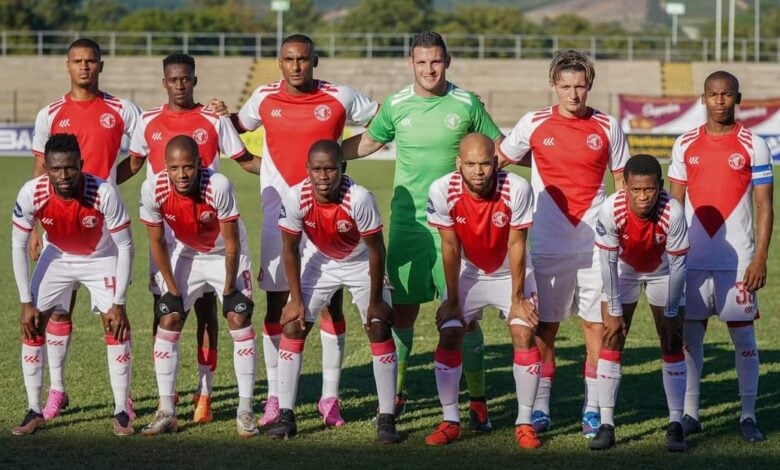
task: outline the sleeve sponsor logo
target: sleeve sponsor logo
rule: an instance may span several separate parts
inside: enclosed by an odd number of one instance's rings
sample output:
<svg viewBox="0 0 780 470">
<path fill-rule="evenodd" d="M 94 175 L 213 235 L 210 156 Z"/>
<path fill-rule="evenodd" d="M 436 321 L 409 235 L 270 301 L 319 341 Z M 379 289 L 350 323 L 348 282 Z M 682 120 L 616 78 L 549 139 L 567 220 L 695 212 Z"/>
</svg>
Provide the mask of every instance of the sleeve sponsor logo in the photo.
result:
<svg viewBox="0 0 780 470">
<path fill-rule="evenodd" d="M 23 217 L 23 213 L 20 204 L 17 202 L 14 207 L 13 212 L 14 217 L 21 218 Z"/>
<path fill-rule="evenodd" d="M 604 226 L 601 222 L 602 221 L 598 221 L 596 227 L 596 232 L 601 236 L 605 236 L 607 232 L 605 227 Z"/>
</svg>

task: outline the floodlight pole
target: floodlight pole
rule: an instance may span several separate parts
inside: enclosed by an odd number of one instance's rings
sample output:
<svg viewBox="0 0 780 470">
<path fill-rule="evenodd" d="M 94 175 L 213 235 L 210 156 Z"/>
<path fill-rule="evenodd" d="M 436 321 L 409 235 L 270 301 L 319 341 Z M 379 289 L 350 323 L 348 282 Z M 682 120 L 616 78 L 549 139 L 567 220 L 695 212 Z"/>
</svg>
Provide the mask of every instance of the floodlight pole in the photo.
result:
<svg viewBox="0 0 780 470">
<path fill-rule="evenodd" d="M 755 0 L 754 17 L 754 35 L 755 55 L 754 59 L 756 63 L 760 61 L 760 0 Z"/>
<path fill-rule="evenodd" d="M 734 39 L 735 17 L 735 0 L 729 0 L 729 16 L 728 33 L 727 56 L 728 62 L 733 62 L 734 58 Z"/>
<path fill-rule="evenodd" d="M 722 40 L 722 0 L 716 0 L 716 8 L 715 23 L 716 27 L 715 38 L 715 62 L 721 62 Z"/>
<path fill-rule="evenodd" d="M 278 9 L 277 14 L 276 37 L 277 51 L 277 55 L 280 54 L 281 46 L 283 39 L 283 11 Z"/>
</svg>

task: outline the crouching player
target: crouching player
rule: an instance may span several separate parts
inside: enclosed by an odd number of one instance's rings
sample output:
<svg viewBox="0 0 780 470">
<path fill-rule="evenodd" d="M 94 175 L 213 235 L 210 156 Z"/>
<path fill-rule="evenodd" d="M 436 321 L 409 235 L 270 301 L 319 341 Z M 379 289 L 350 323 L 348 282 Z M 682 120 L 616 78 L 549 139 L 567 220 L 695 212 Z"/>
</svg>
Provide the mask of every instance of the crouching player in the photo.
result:
<svg viewBox="0 0 780 470">
<path fill-rule="evenodd" d="M 669 414 L 669 424 L 667 428 L 667 450 L 672 451 L 683 451 L 687 449 L 681 424 L 686 384 L 686 366 L 682 343 L 686 254 L 688 250 L 687 226 L 682 206 L 663 189 L 661 166 L 654 156 L 638 155 L 629 159 L 624 170 L 625 187 L 607 198 L 600 210 L 596 231 L 596 244 L 600 250 L 602 275 L 608 311 L 603 314 L 604 334 L 597 367 L 597 385 L 601 418 L 601 424 L 596 435 L 589 445 L 593 450 L 603 450 L 614 446 L 614 412 L 621 375 L 621 355 L 640 294 L 640 288 L 644 287 L 660 340 L 663 362 L 662 373 Z"/>
<path fill-rule="evenodd" d="M 12 257 L 14 273 L 22 306 L 20 321 L 23 336 L 22 367 L 29 409 L 21 425 L 12 429 L 14 435 L 31 434 L 45 427 L 40 401 L 43 377 L 46 325 L 52 313 L 67 314 L 73 289 L 83 284 L 90 292 L 92 309 L 101 316 L 108 353 L 108 368 L 115 404 L 113 425 L 114 433 L 120 436 L 133 434 L 132 420 L 135 414 L 128 407 L 128 395 L 132 363 L 129 322 L 125 310 L 126 294 L 132 271 L 133 249 L 129 215 L 115 186 L 88 173 L 82 173 L 82 161 L 77 137 L 71 134 L 55 134 L 44 145 L 44 174 L 29 181 L 20 190 L 13 213 Z M 48 240 L 30 281 L 27 244 L 36 220 L 40 221 Z"/>
<path fill-rule="evenodd" d="M 159 408 L 152 421 L 141 431 L 146 436 L 178 431 L 175 409 L 176 378 L 179 362 L 179 339 L 188 312 L 198 298 L 213 289 L 220 299 L 233 341 L 233 359 L 239 395 L 236 424 L 239 437 L 248 438 L 259 434 L 251 412 L 256 363 L 255 334 L 251 321 L 253 311 L 250 258 L 248 254 L 246 232 L 240 218 L 235 191 L 226 176 L 201 167 L 197 143 L 190 137 L 182 135 L 171 138 L 165 149 L 165 168 L 156 178 L 145 181 L 142 187 L 140 216 L 149 231 L 151 256 L 159 269 L 157 283 L 163 291 L 154 311 L 159 320 L 153 351 L 159 395 Z M 171 228 L 175 242 L 173 253 L 168 252 L 163 222 Z"/>
<path fill-rule="evenodd" d="M 377 421 L 377 441 L 391 445 L 400 441 L 394 422 L 394 400 L 396 391 L 397 355 L 391 333 L 393 320 L 389 290 L 385 286 L 385 248 L 382 236 L 382 223 L 373 195 L 342 173 L 343 154 L 338 142 L 319 140 L 309 149 L 307 165 L 308 178 L 294 187 L 285 197 L 279 219 L 283 240 L 283 258 L 290 289 L 290 299 L 283 309 L 281 319 L 283 329 L 278 358 L 278 395 L 281 414 L 280 421 L 268 430 L 268 437 L 285 438 L 294 436 L 297 432 L 294 411 L 305 340 L 317 315 L 329 302 L 334 292 L 343 287 L 349 289 L 358 308 L 370 342 L 379 406 Z M 303 232 L 316 249 L 302 261 L 300 247 Z"/>
<path fill-rule="evenodd" d="M 526 235 L 532 219 L 533 197 L 529 184 L 519 176 L 498 170 L 493 141 L 482 134 L 471 133 L 461 141 L 456 163 L 458 170 L 435 181 L 429 191 L 428 222 L 438 228 L 442 239 L 442 257 L 448 295 L 437 311 L 436 321 L 439 332 L 439 342 L 434 355 L 434 364 L 438 393 L 443 408 L 444 420 L 424 441 L 429 445 L 449 444 L 460 436 L 458 396 L 462 365 L 461 351 L 466 327 L 473 320 L 479 321 L 483 307 L 493 305 L 506 314 L 514 349 L 514 373 L 518 406 L 515 435 L 520 448 L 538 448 L 541 444 L 531 424 L 532 412 L 538 385 L 541 357 L 533 336 L 539 319 L 532 298 L 532 283 L 526 279 Z"/>
</svg>

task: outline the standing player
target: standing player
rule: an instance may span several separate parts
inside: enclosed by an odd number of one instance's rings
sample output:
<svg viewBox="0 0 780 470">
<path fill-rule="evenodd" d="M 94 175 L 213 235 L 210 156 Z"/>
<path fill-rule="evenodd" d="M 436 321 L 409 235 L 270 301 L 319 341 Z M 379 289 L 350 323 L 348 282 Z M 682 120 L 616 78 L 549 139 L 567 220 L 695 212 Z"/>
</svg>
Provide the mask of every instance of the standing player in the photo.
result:
<svg viewBox="0 0 780 470">
<path fill-rule="evenodd" d="M 259 286 L 266 291 L 267 308 L 263 332 L 263 348 L 268 381 L 268 397 L 264 415 L 258 423 L 263 427 L 279 419 L 277 384 L 277 357 L 282 331 L 279 318 L 290 293 L 282 260 L 282 241 L 278 220 L 283 195 L 306 177 L 306 156 L 312 144 L 321 139 L 340 141 L 346 121 L 351 121 L 365 125 L 376 114 L 379 104 L 349 87 L 314 79 L 313 74 L 318 61 L 312 40 L 307 36 L 296 34 L 286 38 L 281 45 L 279 63 L 283 79 L 277 82 L 256 88 L 233 122 L 241 132 L 254 130 L 263 125 L 265 133 L 261 178 L 261 193 L 263 204 L 263 219 Z M 323 312 L 321 327 L 323 383 L 318 409 L 327 426 L 343 426 L 338 395 L 344 344 L 345 325 L 342 312 L 342 290 L 333 295 L 328 312 Z"/>
<path fill-rule="evenodd" d="M 587 106 L 587 97 L 595 78 L 594 65 L 585 54 L 572 50 L 555 54 L 549 72 L 550 86 L 557 96 L 558 104 L 540 111 L 528 113 L 522 117 L 500 147 L 501 156 L 514 163 L 519 163 L 530 151 L 535 208 L 531 242 L 532 260 L 538 292 L 540 322 L 537 333 L 542 360 L 540 386 L 534 407 L 534 425 L 537 432 L 546 431 L 551 425 L 549 404 L 552 381 L 555 373 L 554 344 L 560 323 L 576 311 L 580 316 L 587 352 L 584 368 L 586 394 L 582 420 L 583 434 L 592 438 L 600 425 L 596 381 L 596 372 L 602 333 L 601 299 L 602 285 L 598 252 L 594 244 L 594 231 L 599 209 L 605 197 L 604 174 L 609 168 L 619 189 L 623 180 L 618 178 L 629 155 L 625 137 L 616 119 Z"/>
<path fill-rule="evenodd" d="M 683 451 L 687 449 L 681 424 L 686 380 L 686 366 L 682 347 L 683 311 L 686 255 L 688 248 L 687 229 L 682 206 L 664 191 L 661 167 L 655 157 L 648 155 L 636 155 L 627 161 L 624 171 L 624 189 L 608 197 L 601 207 L 596 228 L 596 244 L 600 249 L 601 271 L 607 303 L 607 313 L 603 315 L 604 338 L 599 356 L 597 382 L 601 422 L 598 432 L 589 445 L 591 449 L 604 450 L 614 446 L 614 410 L 622 374 L 621 358 L 625 342 L 639 298 L 640 290 L 644 286 L 660 340 L 663 362 L 662 375 L 669 411 L 669 424 L 667 428 L 667 450 L 672 451 Z"/>
<path fill-rule="evenodd" d="M 131 174 L 128 160 L 116 164 L 123 136 L 131 136 L 141 112 L 136 105 L 124 99 L 118 98 L 100 90 L 99 76 L 103 69 L 100 46 L 91 39 L 81 38 L 69 44 L 66 63 L 71 83 L 71 91 L 40 110 L 36 118 L 32 145 L 35 158 L 33 178 L 44 173 L 43 157 L 45 145 L 52 134 L 69 133 L 77 136 L 83 159 L 83 171 L 112 183 L 126 179 Z M 46 420 L 54 419 L 69 402 L 64 383 L 64 366 L 69 348 L 72 328 L 72 305 L 65 305 L 64 313 L 57 310 L 52 314 L 47 327 L 47 359 L 51 384 L 43 413 Z M 29 252 L 33 260 L 38 260 L 38 251 L 42 248 L 40 234 L 35 229 L 30 236 Z M 73 305 L 76 295 L 75 291 L 70 300 Z M 134 415 L 130 404 L 129 414 Z"/>
<path fill-rule="evenodd" d="M 718 70 L 706 78 L 701 99 L 707 110 L 707 123 L 679 137 L 674 144 L 669 174 L 672 196 L 684 204 L 690 232 L 690 249 L 686 282 L 686 317 L 684 335 L 688 371 L 683 428 L 687 434 L 700 432 L 699 411 L 700 380 L 703 362 L 703 343 L 708 317 L 714 314 L 727 323 L 735 349 L 735 362 L 742 408 L 740 423 L 741 436 L 748 442 L 762 441 L 763 437 L 756 424 L 755 408 L 759 374 L 759 361 L 753 321 L 759 317 L 756 291 L 765 286 L 768 253 L 773 223 L 773 180 L 770 154 L 765 141 L 735 121 L 735 108 L 740 102 L 739 83 L 735 75 Z M 754 200 L 757 208 L 756 235 L 753 228 L 754 220 L 752 207 Z"/>
<path fill-rule="evenodd" d="M 222 153 L 240 164 L 247 171 L 258 175 L 260 167 L 260 159 L 248 152 L 228 118 L 206 110 L 204 106 L 194 100 L 194 88 L 197 84 L 194 59 L 190 55 L 174 54 L 163 59 L 163 86 L 168 96 L 168 103 L 144 112 L 134 132 L 130 148 L 130 165 L 132 174 L 136 173 L 147 159 L 147 179 L 154 181 L 156 175 L 165 169 L 165 148 L 170 139 L 178 135 L 190 135 L 198 144 L 201 167 L 217 171 Z M 212 420 L 211 405 L 211 392 L 213 376 L 217 366 L 217 351 L 218 327 L 215 295 L 209 291 L 194 303 L 197 322 L 197 336 L 198 382 L 194 398 L 195 406 L 194 423 L 207 423 Z M 150 287 L 156 303 L 161 294 L 159 287 L 154 282 L 158 270 L 150 258 Z M 173 248 L 173 242 L 169 239 L 169 246 Z M 165 235 L 170 238 L 170 232 Z"/>
<path fill-rule="evenodd" d="M 23 340 L 21 361 L 29 409 L 21 425 L 11 430 L 14 435 L 31 434 L 45 427 L 45 419 L 40 405 L 47 326 L 54 311 L 67 312 L 73 288 L 82 283 L 90 291 L 92 310 L 100 315 L 104 326 L 108 357 L 108 368 L 115 406 L 113 424 L 114 433 L 121 436 L 133 434 L 132 420 L 128 406 L 128 397 L 132 359 L 130 339 L 130 326 L 125 309 L 127 287 L 131 278 L 133 255 L 133 244 L 128 213 L 115 186 L 81 170 L 81 157 L 77 138 L 71 134 L 56 134 L 44 146 L 44 174 L 29 181 L 20 190 L 13 213 L 12 253 L 14 273 L 22 305 L 21 324 Z M 29 275 L 29 255 L 26 249 L 30 233 L 34 232 L 36 219 L 40 221 L 48 240 L 30 281 Z"/>
<path fill-rule="evenodd" d="M 297 432 L 294 411 L 305 340 L 316 317 L 336 290 L 345 287 L 349 289 L 359 310 L 370 342 L 379 406 L 377 421 L 377 441 L 387 444 L 399 443 L 400 437 L 396 431 L 393 413 L 396 388 L 397 358 L 391 331 L 393 316 L 389 301 L 389 291 L 384 282 L 384 267 L 385 249 L 382 237 L 382 224 L 378 208 L 372 194 L 342 173 L 343 156 L 339 144 L 331 140 L 321 140 L 314 144 L 308 154 L 307 170 L 309 177 L 286 193 L 278 223 L 283 233 L 283 255 L 290 288 L 290 299 L 283 310 L 281 322 L 284 330 L 279 353 L 279 398 L 282 419 L 266 433 L 273 438 L 293 437 Z M 316 250 L 301 261 L 301 239 L 304 232 Z"/>
<path fill-rule="evenodd" d="M 158 269 L 157 281 L 162 293 L 155 312 L 159 321 L 154 347 L 154 358 L 159 394 L 159 408 L 152 421 L 142 431 L 146 436 L 178 431 L 174 398 L 179 358 L 179 340 L 187 313 L 197 299 L 212 288 L 220 299 L 234 345 L 233 357 L 239 395 L 236 423 L 239 437 L 249 438 L 258 433 L 252 414 L 252 401 L 255 373 L 255 335 L 251 320 L 253 310 L 250 260 L 245 229 L 240 219 L 235 192 L 227 177 L 200 166 L 201 158 L 196 140 L 188 136 L 177 136 L 169 140 L 165 150 L 165 170 L 159 173 L 154 180 L 147 179 L 142 186 L 141 205 L 141 219 L 147 226 L 150 239 L 150 250 Z M 176 244 L 173 252 L 169 253 L 163 222 L 169 226 Z"/>
<path fill-rule="evenodd" d="M 344 142 L 345 159 L 364 157 L 380 149 L 385 144 L 395 140 L 397 155 L 393 197 L 391 203 L 391 223 L 388 246 L 387 270 L 393 289 L 395 323 L 393 331 L 399 358 L 398 394 L 395 413 L 400 414 L 405 404 L 403 396 L 406 363 L 413 345 L 414 325 L 421 303 L 432 301 L 437 294 L 443 295 L 446 287 L 440 258 L 441 242 L 437 231 L 426 224 L 426 204 L 429 187 L 434 180 L 454 170 L 459 143 L 467 133 L 480 132 L 495 140 L 501 138 L 501 133 L 475 94 L 459 88 L 446 80 L 446 70 L 451 63 L 443 38 L 435 32 L 426 31 L 418 34 L 413 39 L 409 62 L 414 75 L 414 83 L 385 99 L 379 113 L 365 132 Z M 472 430 L 487 431 L 491 428 L 485 400 L 483 335 L 478 323 L 470 324 L 463 343 L 465 375 L 471 397 L 470 412 Z"/>
<path fill-rule="evenodd" d="M 442 258 L 448 293 L 437 312 L 436 324 L 439 329 L 439 342 L 434 355 L 434 366 L 439 397 L 444 413 L 444 420 L 424 441 L 429 445 L 449 444 L 460 436 L 460 419 L 458 405 L 459 385 L 463 362 L 461 349 L 466 325 L 480 320 L 483 307 L 493 305 L 506 314 L 514 349 L 513 371 L 518 405 L 515 433 L 520 448 L 538 448 L 541 444 L 531 424 L 534 399 L 539 381 L 540 355 L 534 340 L 534 330 L 539 320 L 533 300 L 533 287 L 526 277 L 526 235 L 532 219 L 533 198 L 530 186 L 522 177 L 499 170 L 493 141 L 482 134 L 472 133 L 462 140 L 457 160 L 457 171 L 439 178 L 431 185 L 428 203 L 428 222 L 438 228 L 442 242 Z"/>
</svg>

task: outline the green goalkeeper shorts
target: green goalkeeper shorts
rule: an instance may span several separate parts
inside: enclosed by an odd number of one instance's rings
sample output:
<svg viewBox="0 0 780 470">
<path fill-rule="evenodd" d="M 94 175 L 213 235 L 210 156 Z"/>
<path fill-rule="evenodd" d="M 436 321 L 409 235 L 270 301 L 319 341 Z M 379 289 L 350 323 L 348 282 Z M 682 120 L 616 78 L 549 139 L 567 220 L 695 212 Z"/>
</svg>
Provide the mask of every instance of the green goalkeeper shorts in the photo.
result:
<svg viewBox="0 0 780 470">
<path fill-rule="evenodd" d="M 390 229 L 387 251 L 387 269 L 389 280 L 393 288 L 392 295 L 393 304 L 419 304 L 431 301 L 445 293 L 446 285 L 441 257 L 441 240 L 439 234 L 435 232 L 414 232 L 394 231 Z"/>
</svg>

